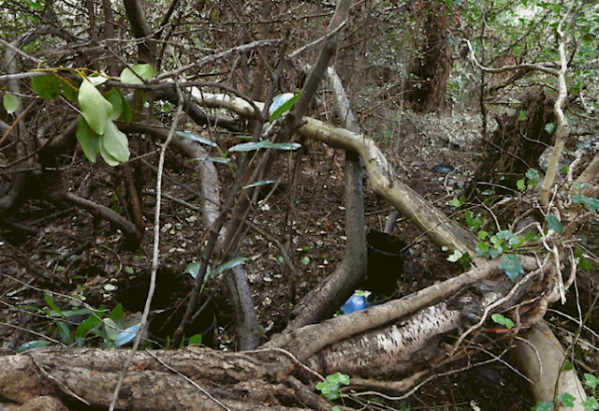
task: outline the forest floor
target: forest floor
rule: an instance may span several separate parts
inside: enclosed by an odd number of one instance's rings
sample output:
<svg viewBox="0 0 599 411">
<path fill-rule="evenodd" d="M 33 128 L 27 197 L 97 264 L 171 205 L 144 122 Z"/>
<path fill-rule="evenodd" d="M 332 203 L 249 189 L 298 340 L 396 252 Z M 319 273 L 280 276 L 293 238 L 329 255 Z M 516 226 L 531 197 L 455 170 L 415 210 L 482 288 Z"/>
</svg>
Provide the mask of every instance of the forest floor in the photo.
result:
<svg viewBox="0 0 599 411">
<path fill-rule="evenodd" d="M 29 233 L 5 226 L 0 229 L 0 346 L 15 348 L 28 341 L 50 338 L 63 342 L 56 318 L 49 318 L 31 309 L 47 307 L 44 292 L 50 290 L 75 299 L 53 295 L 54 302 L 64 311 L 78 307 L 79 299 L 95 308 L 105 306 L 110 310 L 120 302 L 125 308 L 125 322 L 131 324 L 138 320 L 150 271 L 152 254 L 152 224 L 155 202 L 153 180 L 149 177 L 143 201 L 148 228 L 139 250 L 128 251 L 123 248 L 123 236 L 106 222 L 94 218 L 84 210 L 72 208 L 59 209 L 43 201 L 30 200 L 10 219 L 37 231 Z M 297 184 L 295 198 L 289 199 L 291 161 L 284 156 L 272 175 L 284 176 L 277 189 L 258 204 L 250 218 L 267 235 L 250 230 L 238 255 L 249 258 L 244 265 L 262 330 L 262 342 L 285 327 L 292 305 L 332 271 L 343 258 L 345 242 L 343 202 L 343 152 L 308 141 L 308 153 L 303 159 L 301 177 Z M 399 117 L 390 113 L 371 113 L 363 129 L 382 146 L 400 179 L 450 215 L 452 211 L 449 202 L 470 178 L 481 159 L 480 122 L 475 115 L 449 116 L 421 116 L 410 114 Z M 525 381 L 508 366 L 509 358 L 475 366 L 503 352 L 506 342 L 493 343 L 489 338 L 490 351 L 456 362 L 437 372 L 445 374 L 420 389 L 401 406 L 401 402 L 389 403 L 396 409 L 497 410 L 527 410 L 532 404 Z M 185 295 L 192 280 L 185 268 L 197 259 L 203 244 L 205 231 L 198 211 L 164 198 L 161 223 L 159 285 L 155 308 L 176 307 Z M 402 296 L 460 273 L 462 269 L 458 264 L 447 262 L 447 257 L 410 223 L 400 218 L 393 233 L 409 244 L 404 252 L 406 272 L 398 282 L 395 296 Z M 72 191 L 89 190 L 90 199 L 123 212 L 118 196 L 121 184 L 118 170 L 99 164 L 91 165 L 79 150 L 74 158 L 62 158 L 64 175 Z M 211 308 L 219 323 L 212 343 L 215 349 L 235 350 L 230 308 L 219 291 Z M 366 231 L 383 229 L 391 205 L 372 193 L 365 177 Z M 200 184 L 191 163 L 173 151 L 166 164 L 167 174 L 173 179 L 199 192 Z M 164 185 L 165 194 L 199 207 L 200 201 L 168 179 Z M 290 253 L 300 278 L 292 278 L 272 237 L 281 241 Z M 225 167 L 219 166 L 220 177 L 225 190 L 231 179 Z M 88 336 L 84 345 L 97 346 L 102 342 L 100 337 Z M 213 290 L 220 278 L 210 278 L 205 290 Z M 153 347 L 164 344 L 163 335 Z M 450 369 L 467 369 L 453 374 Z M 142 291 L 134 295 L 131 290 Z"/>
</svg>

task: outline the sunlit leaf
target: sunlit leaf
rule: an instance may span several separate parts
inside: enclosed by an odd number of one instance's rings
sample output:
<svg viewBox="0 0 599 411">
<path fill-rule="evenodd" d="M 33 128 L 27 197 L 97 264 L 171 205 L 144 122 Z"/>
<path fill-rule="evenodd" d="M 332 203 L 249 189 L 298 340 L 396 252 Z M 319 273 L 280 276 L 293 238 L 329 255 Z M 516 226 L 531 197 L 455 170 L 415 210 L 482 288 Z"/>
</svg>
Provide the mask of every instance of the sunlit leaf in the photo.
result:
<svg viewBox="0 0 599 411">
<path fill-rule="evenodd" d="M 262 140 L 264 141 L 256 142 L 244 143 L 234 146 L 227 151 L 232 152 L 242 152 L 253 151 L 261 149 L 269 149 L 267 148 L 282 150 L 295 150 L 301 147 L 301 145 L 297 143 L 273 143 L 267 140 Z"/>
<path fill-rule="evenodd" d="M 550 135 L 552 134 L 555 128 L 555 125 L 552 123 L 547 123 L 544 128 L 546 132 Z"/>
<path fill-rule="evenodd" d="M 205 138 L 198 136 L 194 134 L 180 131 L 176 131 L 176 134 L 188 139 L 199 142 L 203 144 L 208 145 L 212 147 L 218 147 L 218 145 L 214 142 Z"/>
<path fill-rule="evenodd" d="M 120 117 L 123 110 L 123 100 L 122 96 L 120 92 L 117 88 L 112 88 L 107 92 L 106 92 L 104 96 L 112 105 L 113 109 L 112 113 L 109 118 L 110 120 L 114 120 Z"/>
<path fill-rule="evenodd" d="M 82 113 L 87 123 L 92 130 L 99 135 L 103 135 L 107 126 L 109 118 L 113 111 L 113 107 L 111 103 L 103 97 L 101 93 L 88 81 L 84 79 L 80 87 L 78 99 Z"/>
<path fill-rule="evenodd" d="M 269 109 L 270 116 L 268 121 L 271 122 L 280 117 L 291 109 L 291 108 L 300 97 L 300 94 L 286 93 L 275 97 Z"/>
<path fill-rule="evenodd" d="M 89 82 L 94 86 L 96 87 L 103 84 L 108 81 L 108 78 L 104 76 L 95 76 L 93 77 L 88 77 Z"/>
<path fill-rule="evenodd" d="M 558 401 L 559 400 L 563 403 L 565 407 L 569 408 L 573 408 L 574 406 L 574 402 L 576 399 L 574 396 L 567 392 L 564 393 L 560 394 L 557 397 Z"/>
<path fill-rule="evenodd" d="M 491 317 L 493 321 L 501 325 L 504 325 L 506 328 L 510 329 L 514 326 L 514 322 L 510 319 L 500 314 L 493 314 Z"/>
<path fill-rule="evenodd" d="M 147 64 L 136 64 L 125 68 L 121 73 L 120 78 L 121 82 L 125 83 L 134 84 L 143 84 L 143 81 L 140 79 L 149 80 L 154 76 L 154 70 L 151 65 Z"/>
<path fill-rule="evenodd" d="M 199 272 L 200 267 L 200 263 L 198 262 L 191 262 L 193 263 L 189 263 L 186 267 L 185 272 L 190 274 L 194 279 L 196 278 Z"/>
<path fill-rule="evenodd" d="M 263 181 L 258 181 L 248 185 L 247 185 L 241 188 L 244 189 L 246 189 L 258 186 L 273 184 L 277 183 L 276 182 L 275 180 L 261 180 Z"/>
<path fill-rule="evenodd" d="M 115 346 L 118 347 L 122 346 L 128 343 L 134 339 L 136 335 L 139 330 L 141 324 L 137 324 L 133 325 L 122 331 L 114 341 Z"/>
<path fill-rule="evenodd" d="M 19 102 L 18 98 L 11 94 L 7 93 L 5 93 L 3 97 L 3 105 L 7 113 L 10 114 L 14 113 L 18 108 L 19 106 Z"/>
<path fill-rule="evenodd" d="M 56 99 L 60 94 L 61 87 L 59 79 L 55 75 L 48 75 L 33 77 L 31 81 L 33 89 L 38 93 L 38 95 L 44 99 Z"/>
</svg>

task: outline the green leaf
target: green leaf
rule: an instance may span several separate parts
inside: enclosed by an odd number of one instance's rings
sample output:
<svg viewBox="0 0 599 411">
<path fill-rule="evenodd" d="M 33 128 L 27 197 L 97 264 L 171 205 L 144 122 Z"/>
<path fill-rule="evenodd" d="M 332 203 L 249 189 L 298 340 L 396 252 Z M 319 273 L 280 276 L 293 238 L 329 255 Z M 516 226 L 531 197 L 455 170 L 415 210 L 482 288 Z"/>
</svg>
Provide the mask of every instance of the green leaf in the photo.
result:
<svg viewBox="0 0 599 411">
<path fill-rule="evenodd" d="M 457 197 L 455 197 L 451 200 L 450 200 L 449 204 L 454 207 L 460 207 L 462 203 L 461 202 Z"/>
<path fill-rule="evenodd" d="M 109 118 L 111 120 L 115 120 L 120 117 L 123 110 L 123 98 L 118 88 L 112 88 L 107 92 L 106 92 L 104 96 L 112 105 L 113 109 L 112 113 Z"/>
<path fill-rule="evenodd" d="M 594 375 L 589 373 L 585 373 L 584 375 L 585 377 L 585 384 L 589 387 L 593 389 L 597 388 L 598 385 L 599 387 L 599 379 L 595 376 Z"/>
<path fill-rule="evenodd" d="M 523 178 L 524 179 L 517 180 L 517 189 L 520 191 L 524 191 L 526 188 L 525 179 Z"/>
<path fill-rule="evenodd" d="M 586 204 L 591 210 L 595 211 L 599 210 L 599 200 L 595 198 L 591 198 L 581 195 L 574 195 L 572 198 L 573 202 L 579 204 Z"/>
<path fill-rule="evenodd" d="M 103 97 L 101 93 L 86 79 L 84 79 L 80 87 L 78 99 L 82 113 L 87 123 L 92 130 L 99 135 L 103 135 L 107 126 L 109 118 L 113 111 L 113 107 L 111 103 Z"/>
<path fill-rule="evenodd" d="M 12 114 L 13 113 L 17 110 L 19 106 L 19 102 L 18 98 L 9 93 L 5 93 L 3 97 L 3 103 L 4 107 L 8 114 Z"/>
<path fill-rule="evenodd" d="M 549 223 L 549 228 L 557 233 L 562 233 L 563 231 L 563 226 L 561 222 L 557 219 L 557 217 L 552 214 L 550 214 L 545 216 L 545 220 Z"/>
<path fill-rule="evenodd" d="M 209 146 L 214 147 L 218 147 L 218 145 L 214 142 L 205 138 L 198 136 L 194 134 L 180 131 L 176 131 L 176 135 L 177 134 L 185 138 L 196 141 Z"/>
<path fill-rule="evenodd" d="M 61 87 L 59 79 L 53 74 L 48 75 L 33 77 L 31 81 L 33 89 L 38 93 L 38 95 L 44 99 L 56 99 L 60 94 Z"/>
<path fill-rule="evenodd" d="M 92 315 L 78 326 L 75 333 L 75 337 L 77 341 L 78 346 L 82 345 L 84 339 L 91 330 L 95 327 L 99 326 L 102 320 L 100 319 L 104 316 L 104 311 L 97 311 L 95 315 Z"/>
<path fill-rule="evenodd" d="M 112 341 L 114 341 L 118 338 L 121 333 L 115 321 L 110 318 L 106 318 L 104 321 L 104 328 L 105 334 L 108 339 Z"/>
<path fill-rule="evenodd" d="M 119 324 L 120 322 L 124 317 L 124 312 L 121 303 L 118 303 L 110 312 L 108 316 L 108 318 L 112 319 L 113 320 Z"/>
<path fill-rule="evenodd" d="M 139 78 L 140 77 L 145 80 L 150 80 L 154 74 L 154 70 L 151 65 L 147 64 L 136 64 L 126 68 L 121 72 L 120 78 L 121 82 L 125 83 L 134 84 L 141 84 L 145 83 Z M 134 73 L 137 73 L 137 77 Z"/>
<path fill-rule="evenodd" d="M 554 406 L 553 402 L 549 401 L 544 401 L 542 402 L 537 402 L 535 406 L 530 408 L 532 409 L 530 410 L 537 411 L 552 411 L 554 410 Z"/>
<path fill-rule="evenodd" d="M 526 177 L 527 178 L 531 180 L 538 180 L 539 176 L 538 171 L 534 169 L 530 168 L 532 169 L 528 169 L 525 175 Z"/>
<path fill-rule="evenodd" d="M 43 1 L 35 1 L 31 0 L 33 1 L 29 1 L 29 6 L 34 10 L 43 11 L 45 7 L 45 2 Z"/>
<path fill-rule="evenodd" d="M 519 112 L 519 117 L 518 115 L 517 121 L 524 121 L 527 117 L 527 112 L 523 110 Z"/>
<path fill-rule="evenodd" d="M 122 133 L 112 121 L 108 121 L 104 135 L 100 138 L 100 151 L 105 161 L 111 165 L 114 165 L 106 161 L 105 153 L 109 155 L 109 160 L 115 160 L 118 164 L 129 160 L 130 154 L 128 147 L 128 140 L 124 133 Z"/>
<path fill-rule="evenodd" d="M 191 263 L 190 263 L 186 266 L 185 273 L 189 273 L 194 279 L 196 278 L 199 272 L 200 267 L 200 263 L 198 262 L 193 262 Z"/>
<path fill-rule="evenodd" d="M 589 271 L 593 269 L 595 267 L 589 261 L 582 257 L 580 257 L 577 264 L 578 268 L 583 269 L 581 270 Z"/>
<path fill-rule="evenodd" d="M 582 404 L 585 408 L 585 410 L 598 410 L 599 408 L 599 403 L 595 397 L 587 397 L 587 398 Z"/>
<path fill-rule="evenodd" d="M 563 370 L 568 371 L 573 370 L 574 368 L 574 366 L 570 360 L 565 360 L 564 363 Z"/>
<path fill-rule="evenodd" d="M 37 340 L 33 341 L 30 341 L 21 345 L 17 350 L 18 353 L 22 353 L 24 352 L 42 348 L 46 347 L 51 344 L 50 343 L 49 341 L 43 340 Z"/>
<path fill-rule="evenodd" d="M 44 293 L 44 298 L 46 303 L 50 309 L 59 315 L 66 318 L 66 316 L 54 302 L 52 296 L 48 293 Z"/>
<path fill-rule="evenodd" d="M 268 140 L 262 140 L 264 141 L 256 142 L 244 143 L 236 145 L 232 147 L 227 151 L 232 152 L 242 152 L 253 151 L 261 149 L 266 149 L 291 150 L 295 150 L 301 147 L 301 145 L 297 143 L 273 143 Z"/>
<path fill-rule="evenodd" d="M 60 77 L 60 81 L 64 95 L 69 101 L 77 101 L 78 97 L 79 89 L 74 83 L 73 80 L 66 78 Z"/>
<path fill-rule="evenodd" d="M 96 158 L 97 154 L 100 150 L 100 136 L 95 133 L 89 126 L 82 115 L 78 121 L 76 133 L 77 138 L 86 157 L 92 162 L 96 162 Z"/>
<path fill-rule="evenodd" d="M 483 230 L 482 230 L 478 232 L 478 236 L 480 240 L 485 240 L 489 235 L 489 233 Z"/>
<path fill-rule="evenodd" d="M 188 346 L 199 346 L 202 344 L 202 340 L 203 338 L 202 334 L 196 334 L 189 338 Z"/>
<path fill-rule="evenodd" d="M 558 395 L 557 398 L 559 400 L 563 403 L 565 407 L 572 408 L 574 407 L 574 401 L 577 399 L 576 398 L 567 392 Z"/>
<path fill-rule="evenodd" d="M 246 189 L 258 186 L 273 184 L 277 183 L 276 182 L 275 180 L 261 180 L 263 181 L 258 181 L 248 185 L 242 187 L 242 189 Z"/>
<path fill-rule="evenodd" d="M 192 161 L 207 161 L 212 162 L 225 164 L 229 164 L 230 162 L 230 160 L 226 158 L 222 157 L 200 157 L 192 159 Z"/>
<path fill-rule="evenodd" d="M 299 99 L 301 95 L 299 93 L 291 96 L 291 93 L 285 93 L 274 98 L 273 103 L 271 107 L 271 113 L 269 118 L 269 122 L 272 122 L 290 110 L 295 103 Z"/>
<path fill-rule="evenodd" d="M 523 268 L 516 255 L 503 255 L 502 259 L 497 268 L 503 269 L 508 277 L 513 281 L 516 277 L 524 272 Z"/>
<path fill-rule="evenodd" d="M 96 87 L 103 84 L 108 81 L 108 77 L 104 76 L 91 76 L 87 78 L 91 84 Z"/>
<path fill-rule="evenodd" d="M 458 250 L 454 250 L 453 254 L 448 257 L 447 260 L 451 262 L 456 262 L 460 260 L 460 259 L 463 255 L 463 253 Z"/>
<path fill-rule="evenodd" d="M 216 274 L 227 270 L 244 263 L 248 259 L 245 257 L 238 257 L 236 258 L 231 260 L 221 265 L 214 270 L 211 271 L 211 275 L 216 275 Z"/>
<path fill-rule="evenodd" d="M 499 324 L 504 326 L 509 329 L 513 328 L 514 324 L 512 320 L 500 314 L 493 314 L 491 317 L 493 321 Z"/>
<path fill-rule="evenodd" d="M 550 135 L 552 134 L 555 128 L 555 125 L 552 123 L 547 123 L 544 128 L 546 132 Z"/>
<path fill-rule="evenodd" d="M 339 372 L 335 372 L 337 373 L 327 376 L 327 380 L 331 382 L 333 382 L 345 385 L 349 385 L 350 381 L 350 379 L 348 375 Z"/>
<path fill-rule="evenodd" d="M 67 345 L 72 345 L 74 342 L 74 338 L 72 332 L 66 323 L 62 321 L 57 322 L 57 326 L 62 342 Z"/>
</svg>

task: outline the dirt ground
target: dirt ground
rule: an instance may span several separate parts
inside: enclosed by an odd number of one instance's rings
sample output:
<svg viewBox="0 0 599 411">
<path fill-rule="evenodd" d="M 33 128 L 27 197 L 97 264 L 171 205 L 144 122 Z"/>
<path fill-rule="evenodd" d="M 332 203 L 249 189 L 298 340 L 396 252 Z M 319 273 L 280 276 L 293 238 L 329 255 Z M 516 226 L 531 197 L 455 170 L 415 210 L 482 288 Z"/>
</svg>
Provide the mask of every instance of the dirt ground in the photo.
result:
<svg viewBox="0 0 599 411">
<path fill-rule="evenodd" d="M 63 342 L 55 319 L 42 315 L 33 308 L 47 307 L 44 290 L 55 291 L 54 302 L 63 310 L 78 308 L 77 299 L 95 308 L 105 306 L 110 310 L 120 302 L 125 308 L 125 324 L 136 323 L 144 298 L 144 281 L 150 273 L 152 225 L 155 198 L 151 194 L 155 188 L 149 180 L 143 200 L 148 230 L 139 250 L 128 251 L 123 248 L 123 236 L 106 222 L 93 218 L 88 212 L 74 208 L 57 208 L 43 201 L 31 200 L 9 219 L 29 228 L 29 232 L 5 225 L 0 230 L 0 347 L 18 348 L 25 342 L 50 338 L 57 343 Z M 261 325 L 263 341 L 284 328 L 292 306 L 321 280 L 332 272 L 343 257 L 345 241 L 343 203 L 343 153 L 308 141 L 308 153 L 304 159 L 295 198 L 289 199 L 291 161 L 282 161 L 272 175 L 283 177 L 277 190 L 264 196 L 251 217 L 253 224 L 285 244 L 301 277 L 293 278 L 283 262 L 279 248 L 266 235 L 250 230 L 239 254 L 249 258 L 244 265 Z M 364 131 L 380 143 L 401 179 L 449 214 L 453 211 L 448 203 L 471 177 L 480 158 L 479 120 L 474 115 L 427 117 L 410 114 L 398 115 L 395 108 L 369 115 L 364 124 Z M 439 378 L 425 385 L 407 400 L 389 403 L 395 409 L 495 410 L 513 411 L 529 409 L 532 404 L 523 379 L 507 365 L 508 358 L 476 366 L 503 352 L 506 342 L 493 343 L 489 337 L 489 351 L 456 362 L 443 371 Z M 178 306 L 192 281 L 185 267 L 197 260 L 205 232 L 198 211 L 164 198 L 161 225 L 159 291 L 155 307 L 165 309 Z M 404 295 L 460 273 L 462 267 L 453 263 L 408 222 L 400 218 L 394 232 L 409 245 L 404 252 L 406 272 L 398 284 L 396 296 Z M 90 199 L 122 212 L 119 196 L 120 178 L 116 170 L 100 164 L 91 165 L 79 151 L 74 158 L 62 158 L 62 172 L 72 190 L 80 190 L 84 185 L 91 194 Z M 235 349 L 231 313 L 224 296 L 218 293 L 211 309 L 218 322 L 212 343 L 215 349 Z M 391 206 L 371 192 L 365 177 L 366 230 L 383 230 Z M 168 176 L 198 192 L 200 184 L 190 163 L 173 152 L 167 163 Z M 201 202 L 169 179 L 164 186 L 165 194 L 197 207 Z M 226 168 L 219 165 L 220 178 L 225 190 L 232 179 Z M 102 342 L 99 337 L 87 336 L 85 345 L 97 346 Z M 220 278 L 210 278 L 205 295 L 218 284 Z M 155 336 L 153 348 L 166 342 Z M 378 121 L 376 116 L 387 116 L 385 122 Z M 284 226 L 288 213 L 291 227 Z"/>
</svg>

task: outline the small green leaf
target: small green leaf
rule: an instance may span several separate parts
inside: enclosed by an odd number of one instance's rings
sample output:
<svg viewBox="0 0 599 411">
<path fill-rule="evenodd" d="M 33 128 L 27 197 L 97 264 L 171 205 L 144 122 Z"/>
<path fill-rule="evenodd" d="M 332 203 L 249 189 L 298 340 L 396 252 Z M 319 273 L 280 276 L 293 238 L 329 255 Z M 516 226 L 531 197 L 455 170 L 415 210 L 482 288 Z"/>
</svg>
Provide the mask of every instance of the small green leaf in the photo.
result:
<svg viewBox="0 0 599 411">
<path fill-rule="evenodd" d="M 463 255 L 463 253 L 458 250 L 454 250 L 453 254 L 448 257 L 447 260 L 451 262 L 456 262 L 460 260 L 460 259 Z"/>
<path fill-rule="evenodd" d="M 44 99 L 56 99 L 60 94 L 61 87 L 59 79 L 53 74 L 48 75 L 33 77 L 31 81 L 33 89 L 38 93 L 38 95 Z"/>
<path fill-rule="evenodd" d="M 205 138 L 198 136 L 194 134 L 180 131 L 176 131 L 176 135 L 177 134 L 185 138 L 196 141 L 209 146 L 214 147 L 218 147 L 218 145 L 214 142 Z"/>
<path fill-rule="evenodd" d="M 86 157 L 92 162 L 96 162 L 96 158 L 97 154 L 100 150 L 100 136 L 95 133 L 89 126 L 83 117 L 84 116 L 79 117 L 76 133 L 77 138 Z"/>
<path fill-rule="evenodd" d="M 143 84 L 143 81 L 139 77 L 145 80 L 150 80 L 154 74 L 154 70 L 151 65 L 147 64 L 136 64 L 126 68 L 121 72 L 120 78 L 121 82 L 131 84 Z"/>
<path fill-rule="evenodd" d="M 242 187 L 242 189 L 246 189 L 258 186 L 274 184 L 277 182 L 274 180 L 261 180 L 263 181 L 258 181 L 248 185 Z"/>
<path fill-rule="evenodd" d="M 56 323 L 62 342 L 67 345 L 72 345 L 74 342 L 74 338 L 72 332 L 66 323 L 62 321 L 60 321 Z"/>
<path fill-rule="evenodd" d="M 562 224 L 557 218 L 557 217 L 552 214 L 549 214 L 545 216 L 545 220 L 549 223 L 549 228 L 557 233 L 562 233 L 564 228 Z"/>
<path fill-rule="evenodd" d="M 303 265 L 308 265 L 310 262 L 310 258 L 307 256 L 305 256 L 300 259 L 302 260 L 300 260 Z"/>
<path fill-rule="evenodd" d="M 565 392 L 566 393 L 560 394 L 557 397 L 558 401 L 559 400 L 563 403 L 565 407 L 572 408 L 574 407 L 574 401 L 577 399 L 569 393 Z"/>
<path fill-rule="evenodd" d="M 478 236 L 480 240 L 485 240 L 489 235 L 489 233 L 483 230 L 482 230 L 478 232 Z"/>
<path fill-rule="evenodd" d="M 541 402 L 537 402 L 535 406 L 530 408 L 533 411 L 552 411 L 554 410 L 554 406 L 553 402 L 549 401 L 545 401 Z"/>
<path fill-rule="evenodd" d="M 598 410 L 599 408 L 599 403 L 595 397 L 587 397 L 587 399 L 586 400 L 582 402 L 582 404 L 587 411 L 594 410 Z"/>
<path fill-rule="evenodd" d="M 552 123 L 547 123 L 544 128 L 546 132 L 550 135 L 554 132 L 555 128 L 555 125 Z"/>
<path fill-rule="evenodd" d="M 87 123 L 92 130 L 99 135 L 103 135 L 107 126 L 109 118 L 113 111 L 113 107 L 111 103 L 103 97 L 101 93 L 86 79 L 84 79 L 80 87 L 78 99 L 82 113 Z"/>
<path fill-rule="evenodd" d="M 203 337 L 202 334 L 196 334 L 189 338 L 188 346 L 201 346 Z"/>
<path fill-rule="evenodd" d="M 299 99 L 301 95 L 297 94 L 285 93 L 274 98 L 273 103 L 270 109 L 271 113 L 269 118 L 269 122 L 272 122 L 290 110 L 295 103 Z"/>
<path fill-rule="evenodd" d="M 44 293 L 44 298 L 46 303 L 50 309 L 59 315 L 66 318 L 66 316 L 54 302 L 52 296 L 48 293 Z"/>
<path fill-rule="evenodd" d="M 185 273 L 189 273 L 194 279 L 196 278 L 199 272 L 200 267 L 200 263 L 198 262 L 193 262 L 191 263 L 190 263 L 186 266 Z"/>
<path fill-rule="evenodd" d="M 232 147 L 227 151 L 232 152 L 242 152 L 253 151 L 261 149 L 265 149 L 290 150 L 295 150 L 301 147 L 301 145 L 297 143 L 273 143 L 268 140 L 262 140 L 264 141 L 256 142 L 244 143 L 236 145 Z"/>
<path fill-rule="evenodd" d="M 124 270 L 127 274 L 132 274 L 134 273 L 134 269 L 130 266 L 126 266 L 125 265 Z"/>
<path fill-rule="evenodd" d="M 527 112 L 523 110 L 519 112 L 519 117 L 518 115 L 517 121 L 524 121 L 527 117 Z"/>
<path fill-rule="evenodd" d="M 538 171 L 534 169 L 530 168 L 531 169 L 528 169 L 525 176 L 529 179 L 532 180 L 538 180 L 539 176 Z"/>
<path fill-rule="evenodd" d="M 19 105 L 19 101 L 18 98 L 9 93 L 5 93 L 3 97 L 3 103 L 4 107 L 8 114 L 11 114 L 18 110 Z"/>
<path fill-rule="evenodd" d="M 219 273 L 235 267 L 236 266 L 244 263 L 248 259 L 245 257 L 238 257 L 236 258 L 231 260 L 221 265 L 214 270 L 211 271 L 211 275 L 215 275 Z"/>
<path fill-rule="evenodd" d="M 508 277 L 513 281 L 516 277 L 524 272 L 523 268 L 516 255 L 503 255 L 502 259 L 497 268 L 503 269 Z"/>
<path fill-rule="evenodd" d="M 229 164 L 230 162 L 230 160 L 226 158 L 222 157 L 200 157 L 190 160 L 193 161 L 207 161 L 212 162 L 225 164 Z"/>
<path fill-rule="evenodd" d="M 585 384 L 589 387 L 593 389 L 597 388 L 599 385 L 599 379 L 595 376 L 594 375 L 589 373 L 586 373 L 584 374 L 585 378 Z"/>
<path fill-rule="evenodd" d="M 493 314 L 491 317 L 493 321 L 499 324 L 504 326 L 509 329 L 513 328 L 514 324 L 512 320 L 500 314 Z"/>
<path fill-rule="evenodd" d="M 454 197 L 449 203 L 451 206 L 456 207 L 456 208 L 461 206 L 462 202 L 456 197 Z"/>
<path fill-rule="evenodd" d="M 594 211 L 598 211 L 599 209 L 599 200 L 595 198 L 591 198 L 581 195 L 574 195 L 572 198 L 573 202 L 579 204 L 586 204 L 590 209 Z"/>
<path fill-rule="evenodd" d="M 110 340 L 113 341 L 117 339 L 121 333 L 115 321 L 110 318 L 108 318 L 104 320 L 104 329 L 106 337 Z"/>
<path fill-rule="evenodd" d="M 524 191 L 526 188 L 525 179 L 523 178 L 524 179 L 517 180 L 517 189 L 520 191 Z"/>
<path fill-rule="evenodd" d="M 582 257 L 580 257 L 577 264 L 578 268 L 583 269 L 581 270 L 589 271 L 593 269 L 595 267 L 589 261 Z"/>
</svg>

